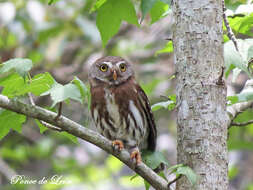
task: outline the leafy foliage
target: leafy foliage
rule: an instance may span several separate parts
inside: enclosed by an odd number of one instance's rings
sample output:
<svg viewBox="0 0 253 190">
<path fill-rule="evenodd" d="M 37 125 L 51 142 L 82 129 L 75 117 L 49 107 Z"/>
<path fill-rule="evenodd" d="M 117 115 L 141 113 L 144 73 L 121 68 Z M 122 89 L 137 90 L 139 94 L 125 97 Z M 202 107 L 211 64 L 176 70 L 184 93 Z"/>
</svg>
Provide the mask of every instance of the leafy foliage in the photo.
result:
<svg viewBox="0 0 253 190">
<path fill-rule="evenodd" d="M 20 133 L 22 128 L 21 129 L 22 124 L 26 121 L 26 116 L 7 110 L 0 109 L 0 140 L 9 133 L 10 129 L 12 129 Z"/>
<path fill-rule="evenodd" d="M 82 103 L 84 98 L 89 94 L 88 90 L 81 80 L 79 80 L 76 76 L 71 83 L 63 86 L 56 82 L 53 78 L 49 73 L 42 73 L 37 75 L 32 78 L 26 76 L 31 68 L 32 64 L 31 60 L 27 59 L 12 59 L 12 60 L 5 62 L 1 68 L 1 74 L 6 74 L 6 76 L 0 79 L 0 86 L 3 86 L 2 94 L 12 98 L 23 95 L 25 95 L 30 92 L 37 96 L 50 94 L 53 100 L 52 108 L 59 102 L 65 101 L 70 98 L 78 101 Z M 2 123 L 0 130 L 0 139 L 4 137 L 11 129 L 21 132 L 22 124 L 25 122 L 26 118 L 25 116 L 9 111 L 5 110 L 1 110 L 0 119 L 0 124 Z M 71 135 L 66 132 L 60 133 L 65 136 L 75 143 L 77 143 L 77 139 L 75 136 Z M 47 128 L 37 120 L 34 120 L 39 127 L 42 134 Z M 8 72 L 12 70 L 17 72 Z"/>
<path fill-rule="evenodd" d="M 3 86 L 4 88 L 2 92 L 2 94 L 7 96 L 11 98 L 18 96 L 24 95 L 30 92 L 38 96 L 49 89 L 54 82 L 54 80 L 50 74 L 49 73 L 45 73 L 39 74 L 33 77 L 29 82 L 27 78 L 24 82 L 23 78 L 16 73 L 12 74 L 7 76 L 1 79 L 0 80 L 0 86 Z"/>
<path fill-rule="evenodd" d="M 57 2 L 58 1 L 60 0 L 48 0 L 48 5 L 52 5 L 52 4 Z"/>
<path fill-rule="evenodd" d="M 144 19 L 144 18 L 149 11 L 150 13 L 150 11 L 154 5 L 157 1 L 158 0 L 142 0 L 141 3 L 140 8 L 141 6 L 142 15 L 142 19 Z"/>
<path fill-rule="evenodd" d="M 227 69 L 226 74 L 227 77 L 229 73 L 229 72 L 236 67 L 242 71 L 246 72 L 249 76 L 252 76 L 252 73 L 249 72 L 248 67 L 248 62 L 253 56 L 252 51 L 253 43 L 253 39 L 246 39 L 244 40 L 237 40 L 238 42 L 238 46 L 240 53 L 236 51 L 236 50 L 232 42 L 230 41 L 226 42 L 224 46 L 224 54 L 225 64 Z"/>
<path fill-rule="evenodd" d="M 32 67 L 32 61 L 28 59 L 16 58 L 12 59 L 11 59 L 3 63 L 2 62 L 2 67 L 0 67 L 0 74 L 7 72 L 13 69 L 21 76 L 24 78 L 27 74 L 27 73 Z"/>
<path fill-rule="evenodd" d="M 251 29 L 253 25 L 253 13 L 251 13 L 251 14 L 243 16 L 244 17 L 236 16 L 235 18 L 229 19 L 229 21 L 231 28 L 237 32 L 237 33 L 241 33 L 249 36 L 253 36 L 253 34 L 251 30 Z"/>
<path fill-rule="evenodd" d="M 105 46 L 111 37 L 115 35 L 118 31 L 120 27 L 122 21 L 126 21 L 129 23 L 134 24 L 138 26 L 138 22 L 135 10 L 133 5 L 130 0 L 120 0 L 122 1 L 114 0 L 107 0 L 106 2 L 102 4 L 100 8 L 98 9 L 97 20 L 97 26 L 100 32 L 103 43 L 103 46 Z"/>
<path fill-rule="evenodd" d="M 50 107 L 54 107 L 57 103 L 61 102 L 66 101 L 69 99 L 72 99 L 80 102 L 81 104 L 83 101 L 82 96 L 82 92 L 84 96 L 84 91 L 85 91 L 79 83 L 79 86 L 75 85 L 76 84 L 71 83 L 64 85 L 58 84 L 60 83 L 55 82 L 52 87 L 52 88 L 40 95 L 42 95 L 42 96 L 46 95 L 50 95 L 53 101 L 52 106 Z M 80 90 L 81 88 L 81 92 Z"/>
<path fill-rule="evenodd" d="M 160 50 L 159 50 L 155 52 L 155 56 L 159 56 L 157 55 L 164 53 L 169 53 L 173 52 L 173 45 L 172 41 L 169 41 L 165 46 L 165 47 Z"/>
<path fill-rule="evenodd" d="M 151 24 L 152 24 L 164 17 L 167 16 L 169 7 L 169 5 L 161 1 L 156 1 L 156 2 L 150 11 L 151 20 Z"/>
<path fill-rule="evenodd" d="M 153 152 L 147 151 L 143 151 L 142 155 L 143 161 L 143 162 L 151 168 L 154 169 L 158 167 L 162 163 L 166 165 L 170 165 L 169 164 L 167 160 L 162 153 L 157 151 Z"/>
<path fill-rule="evenodd" d="M 169 168 L 169 170 L 170 170 L 176 174 L 178 175 L 182 174 L 180 175 L 185 175 L 189 181 L 190 181 L 193 186 L 197 183 L 198 178 L 197 176 L 191 168 L 182 164 L 177 164 L 179 165 L 175 165 Z"/>
</svg>

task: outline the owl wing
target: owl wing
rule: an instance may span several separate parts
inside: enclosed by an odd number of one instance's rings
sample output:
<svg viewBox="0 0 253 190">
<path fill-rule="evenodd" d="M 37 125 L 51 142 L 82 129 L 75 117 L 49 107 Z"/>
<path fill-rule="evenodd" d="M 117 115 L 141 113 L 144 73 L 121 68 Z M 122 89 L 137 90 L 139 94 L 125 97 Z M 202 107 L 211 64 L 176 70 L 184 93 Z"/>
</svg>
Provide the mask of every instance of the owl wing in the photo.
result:
<svg viewBox="0 0 253 190">
<path fill-rule="evenodd" d="M 148 145 L 147 149 L 151 151 L 155 151 L 156 145 L 157 133 L 156 126 L 154 120 L 153 113 L 152 113 L 149 101 L 145 93 L 142 88 L 138 85 L 136 85 L 136 88 L 138 92 L 138 98 L 142 105 L 142 106 L 144 109 L 145 116 L 146 116 L 149 129 L 148 141 Z"/>
</svg>

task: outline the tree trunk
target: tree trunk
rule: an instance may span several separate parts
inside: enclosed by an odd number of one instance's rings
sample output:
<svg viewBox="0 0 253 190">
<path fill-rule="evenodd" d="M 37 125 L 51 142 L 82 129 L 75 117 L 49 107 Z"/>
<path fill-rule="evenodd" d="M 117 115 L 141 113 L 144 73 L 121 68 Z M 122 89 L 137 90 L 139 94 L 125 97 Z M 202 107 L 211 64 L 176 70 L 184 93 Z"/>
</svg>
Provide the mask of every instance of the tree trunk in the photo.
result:
<svg viewBox="0 0 253 190">
<path fill-rule="evenodd" d="M 199 178 L 195 187 L 193 188 L 189 181 L 184 177 L 177 181 L 176 190 L 187 190 L 191 189 L 206 190 L 224 190 L 228 189 L 228 178 L 227 174 L 228 170 L 227 141 L 227 127 L 229 119 L 226 110 L 226 87 L 219 78 L 221 75 L 224 64 L 223 52 L 222 9 L 222 4 L 221 0 L 174 0 L 173 8 L 174 20 L 173 43 L 174 47 L 177 84 L 176 91 L 178 104 L 177 131 L 177 155 L 178 163 L 182 163 L 188 165 L 195 171 Z"/>
</svg>

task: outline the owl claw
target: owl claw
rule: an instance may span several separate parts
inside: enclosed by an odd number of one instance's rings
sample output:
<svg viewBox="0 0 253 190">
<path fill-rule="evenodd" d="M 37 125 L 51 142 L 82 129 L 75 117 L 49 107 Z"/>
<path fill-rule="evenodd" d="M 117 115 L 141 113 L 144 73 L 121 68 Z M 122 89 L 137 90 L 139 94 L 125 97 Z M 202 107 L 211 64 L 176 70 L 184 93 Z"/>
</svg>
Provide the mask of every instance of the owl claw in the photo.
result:
<svg viewBox="0 0 253 190">
<path fill-rule="evenodd" d="M 120 151 L 124 148 L 124 145 L 122 141 L 118 140 L 114 140 L 112 143 L 113 147 Z"/>
<path fill-rule="evenodd" d="M 134 150 L 133 153 L 132 151 L 130 155 L 131 159 L 135 160 L 134 159 L 136 160 L 136 164 L 140 164 L 142 162 L 141 155 L 139 151 L 140 150 Z"/>
</svg>

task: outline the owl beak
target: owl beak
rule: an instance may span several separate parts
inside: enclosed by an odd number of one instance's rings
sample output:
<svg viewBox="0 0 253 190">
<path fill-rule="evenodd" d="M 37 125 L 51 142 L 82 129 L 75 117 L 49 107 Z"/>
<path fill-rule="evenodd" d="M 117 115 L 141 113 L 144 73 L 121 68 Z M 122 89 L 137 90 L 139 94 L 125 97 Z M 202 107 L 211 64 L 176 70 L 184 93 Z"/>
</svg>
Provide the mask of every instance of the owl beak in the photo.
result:
<svg viewBox="0 0 253 190">
<path fill-rule="evenodd" d="M 113 77 L 114 81 L 117 80 L 117 74 L 115 69 L 113 72 Z"/>
</svg>

